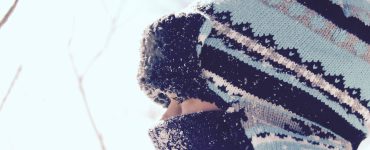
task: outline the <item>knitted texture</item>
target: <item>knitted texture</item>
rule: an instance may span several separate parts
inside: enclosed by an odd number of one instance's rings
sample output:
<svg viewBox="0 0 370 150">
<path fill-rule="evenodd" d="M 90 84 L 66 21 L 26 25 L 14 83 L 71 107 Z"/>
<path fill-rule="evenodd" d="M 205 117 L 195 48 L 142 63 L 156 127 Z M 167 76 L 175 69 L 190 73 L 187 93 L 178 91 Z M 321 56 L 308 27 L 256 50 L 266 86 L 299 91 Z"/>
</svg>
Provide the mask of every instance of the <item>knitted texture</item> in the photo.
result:
<svg viewBox="0 0 370 150">
<path fill-rule="evenodd" d="M 238 113 L 229 113 L 222 111 L 208 111 L 206 112 L 202 112 L 178 116 L 169 119 L 159 124 L 149 131 L 149 134 L 157 150 L 158 149 L 164 150 L 177 149 L 206 150 L 226 149 L 224 150 L 252 150 L 253 148 L 249 140 L 244 133 L 240 120 L 242 114 Z"/>
<path fill-rule="evenodd" d="M 318 1 L 302 0 L 203 0 L 198 2 L 185 12 L 181 12 L 165 16 L 150 25 L 144 33 L 141 52 L 141 60 L 138 78 L 141 88 L 155 101 L 166 107 L 170 103 L 166 93 L 173 93 L 177 95 L 176 100 L 181 102 L 189 98 L 199 98 L 205 101 L 214 102 L 219 108 L 244 112 L 247 119 L 241 120 L 246 135 L 255 149 L 356 149 L 362 140 L 366 138 L 370 125 L 370 28 L 369 24 L 370 14 L 370 3 L 364 0 L 349 1 L 345 0 L 322 0 Z"/>
</svg>

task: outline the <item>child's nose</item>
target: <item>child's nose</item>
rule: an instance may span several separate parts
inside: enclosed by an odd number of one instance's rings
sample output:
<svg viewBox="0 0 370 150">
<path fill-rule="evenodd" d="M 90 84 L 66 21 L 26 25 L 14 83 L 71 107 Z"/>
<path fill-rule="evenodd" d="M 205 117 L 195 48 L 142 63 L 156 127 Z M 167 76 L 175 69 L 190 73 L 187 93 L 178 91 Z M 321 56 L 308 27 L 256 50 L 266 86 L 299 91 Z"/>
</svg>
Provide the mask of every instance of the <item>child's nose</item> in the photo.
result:
<svg viewBox="0 0 370 150">
<path fill-rule="evenodd" d="M 181 109 L 181 105 L 176 101 L 172 99 L 171 99 L 170 103 L 166 111 L 162 116 L 161 120 L 167 120 L 168 118 L 176 116 L 181 115 L 182 110 Z"/>
</svg>

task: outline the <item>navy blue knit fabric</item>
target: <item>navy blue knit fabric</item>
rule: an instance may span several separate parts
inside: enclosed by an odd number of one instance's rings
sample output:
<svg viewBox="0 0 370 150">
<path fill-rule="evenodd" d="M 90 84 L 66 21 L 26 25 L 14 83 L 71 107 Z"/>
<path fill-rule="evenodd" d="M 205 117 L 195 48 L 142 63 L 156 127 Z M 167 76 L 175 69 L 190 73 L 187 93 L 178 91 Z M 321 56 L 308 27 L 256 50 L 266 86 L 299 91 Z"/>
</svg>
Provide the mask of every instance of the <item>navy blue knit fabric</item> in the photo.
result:
<svg viewBox="0 0 370 150">
<path fill-rule="evenodd" d="M 169 98 L 166 94 L 166 92 L 176 93 L 177 97 L 176 100 L 180 102 L 186 99 L 193 98 L 199 98 L 205 101 L 216 102 L 219 107 L 226 108 L 228 105 L 218 96 L 211 91 L 209 89 L 206 84 L 206 80 L 201 77 L 201 65 L 195 49 L 198 44 L 197 38 L 199 34 L 199 30 L 205 19 L 205 18 L 198 14 L 189 14 L 181 13 L 179 14 L 173 14 L 163 17 L 148 27 L 144 34 L 145 36 L 142 42 L 142 55 L 141 66 L 146 66 L 139 69 L 141 69 L 138 75 L 140 85 L 143 90 L 157 102 L 167 107 L 169 103 Z"/>
<path fill-rule="evenodd" d="M 157 125 L 152 129 L 150 129 L 149 134 L 156 148 L 162 150 L 176 149 L 207 150 L 253 150 L 253 146 L 251 144 L 249 139 L 247 138 L 241 125 L 240 119 L 243 115 L 237 112 L 233 113 L 229 113 L 222 111 L 210 111 L 206 112 L 202 112 L 178 116 L 169 119 Z"/>
<path fill-rule="evenodd" d="M 164 16 L 149 26 L 143 35 L 140 66 L 138 76 L 140 86 L 150 98 L 166 107 L 169 103 L 169 95 L 174 94 L 174 99 L 181 103 L 190 98 L 195 98 L 214 103 L 224 111 L 229 110 L 240 112 L 241 127 L 246 137 L 241 138 L 250 142 L 254 149 L 357 149 L 361 141 L 368 136 L 370 125 L 370 4 L 367 0 L 352 1 L 346 0 L 325 0 L 319 1 L 297 0 L 208 0 L 197 3 L 190 11 L 182 12 Z M 195 123 L 189 126 L 179 126 L 165 125 L 160 129 L 168 128 L 185 130 L 192 127 Z M 196 138 L 198 130 L 190 130 L 186 136 Z M 202 143 L 191 141 L 188 145 L 201 145 L 206 148 L 207 143 Z M 205 129 L 207 134 L 212 134 L 212 130 Z M 157 139 L 156 144 L 164 142 Z M 205 114 L 203 119 L 209 122 Z M 153 132 L 152 137 L 160 132 Z M 170 142 L 175 143 L 176 139 Z M 195 122 L 201 120 L 197 118 Z"/>
</svg>

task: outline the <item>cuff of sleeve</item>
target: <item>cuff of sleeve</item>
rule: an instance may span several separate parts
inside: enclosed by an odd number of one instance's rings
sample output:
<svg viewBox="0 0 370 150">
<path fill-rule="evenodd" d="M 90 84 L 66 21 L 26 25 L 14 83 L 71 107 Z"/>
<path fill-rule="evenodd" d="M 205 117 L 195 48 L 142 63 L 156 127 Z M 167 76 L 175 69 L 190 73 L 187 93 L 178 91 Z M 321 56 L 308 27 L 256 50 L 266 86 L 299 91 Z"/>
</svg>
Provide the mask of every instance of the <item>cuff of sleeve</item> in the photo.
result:
<svg viewBox="0 0 370 150">
<path fill-rule="evenodd" d="M 173 117 L 158 124 L 153 128 L 149 130 L 149 135 L 153 142 L 156 149 L 185 149 L 200 150 L 209 149 L 227 149 L 240 150 L 253 149 L 249 139 L 247 138 L 241 125 L 241 114 L 236 112 L 234 113 L 230 113 L 222 111 L 204 111 L 206 112 L 201 112 L 189 114 L 178 116 Z"/>
</svg>

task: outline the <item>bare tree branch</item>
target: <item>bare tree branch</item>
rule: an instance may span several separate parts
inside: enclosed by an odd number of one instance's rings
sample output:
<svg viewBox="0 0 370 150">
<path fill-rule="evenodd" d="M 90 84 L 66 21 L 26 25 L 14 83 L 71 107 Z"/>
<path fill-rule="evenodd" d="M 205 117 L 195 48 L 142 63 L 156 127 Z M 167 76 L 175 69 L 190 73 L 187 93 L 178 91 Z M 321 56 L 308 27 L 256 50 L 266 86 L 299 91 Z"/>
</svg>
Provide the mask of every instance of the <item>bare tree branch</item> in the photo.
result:
<svg viewBox="0 0 370 150">
<path fill-rule="evenodd" d="M 101 147 L 102 150 L 106 150 L 102 134 L 99 131 L 96 124 L 90 108 L 89 105 L 86 94 L 84 88 L 83 83 L 83 79 L 84 78 L 80 77 L 78 79 L 79 90 L 82 96 L 84 103 L 85 108 L 87 112 L 91 125 L 92 125 L 97 137 L 98 137 Z"/>
<path fill-rule="evenodd" d="M 92 126 L 97 137 L 102 150 L 106 150 L 105 144 L 102 135 L 98 129 L 91 111 L 87 98 L 84 88 L 83 84 L 83 80 L 84 76 L 79 74 L 78 71 L 77 67 L 75 63 L 74 58 L 71 52 L 71 47 L 73 39 L 74 27 L 74 21 L 73 23 L 73 27 L 72 34 L 69 40 L 68 41 L 69 56 L 72 66 L 75 76 L 76 77 L 79 89 L 79 91 L 81 94 L 84 104 L 85 109 L 89 119 L 90 123 Z"/>
<path fill-rule="evenodd" d="M 9 88 L 8 89 L 8 90 L 1 102 L 0 107 L 0 112 L 1 112 L 9 95 L 10 95 L 12 89 L 15 84 L 16 80 L 17 80 L 22 69 L 22 66 L 19 66 L 15 76 L 14 77 Z M 18 3 L 18 0 L 15 0 L 14 2 L 5 15 L 0 21 L 0 30 L 2 27 L 7 21 L 14 11 Z"/>
<path fill-rule="evenodd" d="M 91 68 L 95 63 L 101 56 L 107 48 L 115 31 L 115 27 L 116 26 L 112 25 L 110 30 L 105 40 L 103 48 L 97 53 L 96 54 L 90 61 L 88 64 L 88 65 L 82 75 L 86 75 Z"/>
<path fill-rule="evenodd" d="M 114 34 L 116 30 L 117 25 L 116 23 L 120 16 L 122 8 L 122 2 L 117 13 L 113 18 L 109 18 L 111 19 L 111 25 L 103 46 L 100 50 L 90 61 L 87 66 L 85 70 L 82 74 L 80 74 L 76 64 L 75 65 L 75 60 L 71 51 L 72 41 L 73 41 L 74 27 L 74 21 L 73 24 L 73 28 L 71 36 L 68 42 L 69 56 L 75 76 L 78 82 L 79 91 L 82 97 L 84 104 L 90 123 L 91 124 L 98 139 L 102 150 L 106 150 L 106 147 L 103 138 L 103 136 L 98 129 L 97 125 L 93 116 L 92 113 L 85 90 L 83 82 L 85 77 L 90 69 L 101 56 L 109 46 L 111 39 Z M 104 5 L 106 11 L 108 12 L 106 6 Z"/>
<path fill-rule="evenodd" d="M 10 8 L 5 15 L 0 21 L 0 30 L 1 28 L 7 21 L 12 14 L 16 7 L 18 3 L 18 0 L 15 0 L 11 7 Z"/>
<path fill-rule="evenodd" d="M 4 106 L 6 101 L 7 101 L 7 99 L 9 96 L 12 90 L 12 89 L 14 86 L 21 72 L 22 68 L 22 66 L 19 66 L 15 75 L 5 95 L 2 100 L 2 101 L 0 105 L 0 112 L 1 112 Z"/>
<path fill-rule="evenodd" d="M 108 47 L 108 46 L 110 43 L 111 39 L 113 36 L 117 28 L 117 23 L 120 17 L 123 5 L 125 1 L 122 0 L 120 4 L 117 13 L 111 18 L 111 24 L 110 29 L 106 38 L 103 46 L 100 50 L 93 58 L 88 64 L 88 65 L 82 75 L 88 74 L 87 73 L 91 68 L 94 64 L 101 56 Z M 105 1 L 102 1 L 103 4 L 105 4 Z"/>
</svg>

